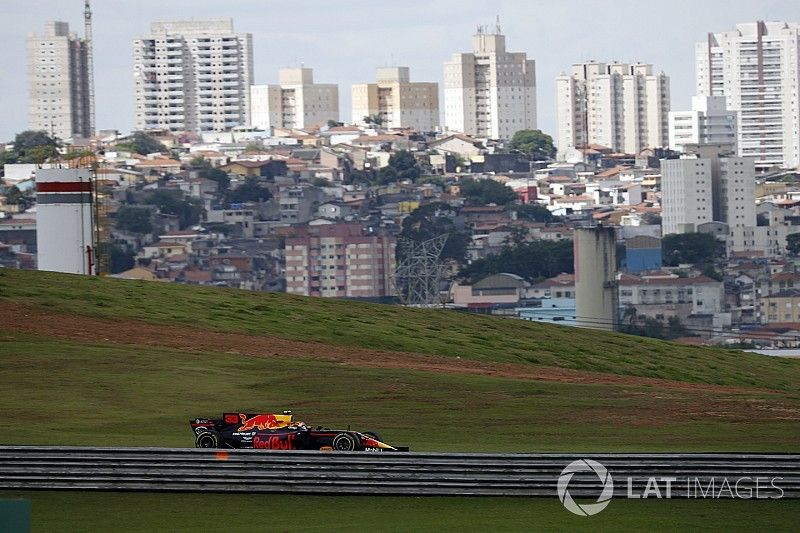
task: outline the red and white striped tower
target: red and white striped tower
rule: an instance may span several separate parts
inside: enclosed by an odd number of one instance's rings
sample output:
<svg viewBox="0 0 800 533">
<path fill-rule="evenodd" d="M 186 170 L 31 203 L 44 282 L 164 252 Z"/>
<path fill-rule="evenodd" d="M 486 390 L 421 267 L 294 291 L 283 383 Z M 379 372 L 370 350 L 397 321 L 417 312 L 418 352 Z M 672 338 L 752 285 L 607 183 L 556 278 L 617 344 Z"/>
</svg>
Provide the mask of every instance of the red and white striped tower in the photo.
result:
<svg viewBox="0 0 800 533">
<path fill-rule="evenodd" d="M 91 275 L 95 274 L 95 246 L 93 235 L 91 176 L 91 169 L 37 169 L 36 174 L 37 202 L 37 258 L 39 270 Z"/>
</svg>

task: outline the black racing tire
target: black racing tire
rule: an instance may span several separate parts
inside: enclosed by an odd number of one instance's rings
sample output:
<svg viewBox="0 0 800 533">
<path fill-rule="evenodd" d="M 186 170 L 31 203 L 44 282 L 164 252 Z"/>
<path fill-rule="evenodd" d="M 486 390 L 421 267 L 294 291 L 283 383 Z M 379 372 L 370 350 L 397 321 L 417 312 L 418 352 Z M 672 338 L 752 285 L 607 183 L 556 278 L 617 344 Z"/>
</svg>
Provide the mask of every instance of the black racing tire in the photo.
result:
<svg viewBox="0 0 800 533">
<path fill-rule="evenodd" d="M 212 431 L 204 431 L 197 435 L 196 440 L 196 448 L 204 448 L 208 449 L 213 448 L 219 448 L 220 441 L 219 436 L 216 432 Z"/>
<path fill-rule="evenodd" d="M 356 437 L 348 433 L 340 433 L 334 437 L 332 442 L 332 446 L 335 451 L 342 451 L 347 452 L 352 451 L 356 451 L 358 444 Z"/>
<path fill-rule="evenodd" d="M 367 431 L 363 434 L 371 438 L 381 442 L 384 442 L 382 438 L 377 432 L 371 431 Z"/>
</svg>

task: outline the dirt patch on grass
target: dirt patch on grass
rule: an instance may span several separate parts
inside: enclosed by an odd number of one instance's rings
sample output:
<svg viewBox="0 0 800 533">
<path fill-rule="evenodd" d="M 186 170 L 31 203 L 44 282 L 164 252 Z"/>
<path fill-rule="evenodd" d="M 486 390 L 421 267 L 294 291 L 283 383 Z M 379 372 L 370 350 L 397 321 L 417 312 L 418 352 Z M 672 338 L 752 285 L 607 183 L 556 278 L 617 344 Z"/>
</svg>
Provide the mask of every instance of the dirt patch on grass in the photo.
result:
<svg viewBox="0 0 800 533">
<path fill-rule="evenodd" d="M 293 357 L 315 359 L 362 367 L 401 369 L 501 377 L 506 378 L 586 384 L 608 384 L 624 386 L 656 386 L 664 389 L 703 391 L 718 393 L 769 393 L 766 389 L 745 388 L 603 373 L 528 364 L 500 363 L 489 363 L 451 357 L 338 346 L 314 342 L 305 342 L 283 339 L 271 336 L 218 332 L 182 326 L 161 325 L 129 320 L 111 320 L 57 313 L 42 308 L 15 304 L 0 306 L 0 328 L 75 341 L 150 346 L 194 351 L 227 353 L 261 357 Z"/>
</svg>

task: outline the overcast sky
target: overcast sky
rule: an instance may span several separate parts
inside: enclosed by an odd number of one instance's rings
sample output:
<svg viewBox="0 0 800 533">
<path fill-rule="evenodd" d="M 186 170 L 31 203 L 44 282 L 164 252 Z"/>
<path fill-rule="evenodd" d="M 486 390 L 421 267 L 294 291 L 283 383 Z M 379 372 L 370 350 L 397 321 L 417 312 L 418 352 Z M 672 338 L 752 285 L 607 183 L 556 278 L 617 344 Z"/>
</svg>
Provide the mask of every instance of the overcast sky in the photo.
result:
<svg viewBox="0 0 800 533">
<path fill-rule="evenodd" d="M 253 33 L 255 83 L 275 83 L 279 67 L 304 65 L 313 68 L 316 82 L 339 83 L 342 120 L 350 119 L 350 84 L 374 81 L 375 67 L 393 65 L 410 66 L 412 81 L 442 81 L 442 63 L 453 53 L 470 51 L 472 34 L 478 24 L 492 24 L 498 14 L 509 51 L 523 51 L 536 61 L 539 128 L 554 134 L 554 77 L 574 63 L 592 59 L 599 61 L 644 61 L 671 76 L 672 109 L 688 108 L 694 85 L 694 44 L 707 33 L 733 29 L 735 23 L 762 20 L 800 21 L 800 3 L 796 0 L 673 0 L 669 2 L 644 2 L 640 0 L 615 0 L 588 2 L 573 0 L 307 0 L 303 2 L 264 0 L 93 0 L 97 128 L 130 131 L 133 121 L 132 38 L 147 33 L 152 19 L 233 17 L 236 31 Z M 40 33 L 46 20 L 66 20 L 75 31 L 83 32 L 83 0 L 0 0 L 0 139 L 9 140 L 16 133 L 27 128 L 27 104 L 25 38 L 28 32 Z"/>
</svg>

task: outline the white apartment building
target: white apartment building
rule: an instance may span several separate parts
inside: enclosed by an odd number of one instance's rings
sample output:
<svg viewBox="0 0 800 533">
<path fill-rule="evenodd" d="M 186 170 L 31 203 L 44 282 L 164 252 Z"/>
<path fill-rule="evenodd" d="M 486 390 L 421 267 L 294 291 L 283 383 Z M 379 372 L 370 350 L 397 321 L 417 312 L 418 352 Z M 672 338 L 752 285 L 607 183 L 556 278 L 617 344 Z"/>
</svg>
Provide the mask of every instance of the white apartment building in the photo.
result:
<svg viewBox="0 0 800 533">
<path fill-rule="evenodd" d="M 410 128 L 417 131 L 433 131 L 439 126 L 439 110 L 438 83 L 411 82 L 409 67 L 386 67 L 377 69 L 376 83 L 352 85 L 352 119 L 354 123 L 364 123 L 366 117 L 377 115 L 382 119 L 382 126 L 386 128 Z"/>
<path fill-rule="evenodd" d="M 758 21 L 736 25 L 736 30 L 718 33 L 710 33 L 705 41 L 696 44 L 696 69 L 697 95 L 725 96 L 727 109 L 738 112 L 737 150 L 740 156 L 755 158 L 757 168 L 764 169 L 774 166 L 792 168 L 800 165 L 800 105 L 798 99 L 800 68 L 800 24 L 796 23 Z"/>
<path fill-rule="evenodd" d="M 654 74 L 651 64 L 633 64 L 588 62 L 574 65 L 570 74 L 563 73 L 556 77 L 557 146 L 562 154 L 573 148 L 596 144 L 608 147 L 616 151 L 634 154 L 645 148 L 665 147 L 668 141 L 668 115 L 670 107 L 669 77 L 662 73 Z"/>
<path fill-rule="evenodd" d="M 339 121 L 339 107 L 338 84 L 315 84 L 313 80 L 313 68 L 286 68 L 279 71 L 279 85 L 253 85 L 250 89 L 251 113 L 251 125 L 259 129 L 268 130 L 272 127 L 289 128 L 303 128 L 316 125 L 323 125 L 329 120 Z"/>
<path fill-rule="evenodd" d="M 669 148 L 682 152 L 685 144 L 729 144 L 735 147 L 737 134 L 737 113 L 726 109 L 725 104 L 725 98 L 721 96 L 707 96 L 701 95 L 692 97 L 692 111 L 674 111 L 669 113 Z"/>
<path fill-rule="evenodd" d="M 662 319 L 671 316 L 676 316 L 683 320 L 694 314 L 717 314 L 724 311 L 725 293 L 723 283 L 704 276 L 688 277 L 682 278 L 676 275 L 637 276 L 623 273 L 619 280 L 619 304 L 624 307 L 635 307 L 637 314 Z"/>
<path fill-rule="evenodd" d="M 252 50 L 252 36 L 248 33 L 235 33 L 232 19 L 211 19 L 213 20 L 159 21 L 151 23 L 151 34 L 134 40 L 135 126 L 136 130 L 163 129 L 175 132 L 199 132 L 222 131 L 249 124 L 250 89 L 253 79 Z"/>
<path fill-rule="evenodd" d="M 27 41 L 29 102 L 28 106 L 29 124 L 31 130 L 42 130 L 62 140 L 70 139 L 74 137 L 90 137 L 94 131 L 91 113 L 91 101 L 89 85 L 89 45 L 86 40 L 70 33 L 68 23 L 59 21 L 46 22 L 43 35 L 28 34 Z"/>
<path fill-rule="evenodd" d="M 444 84 L 445 124 L 448 129 L 474 136 L 496 139 L 510 139 L 516 131 L 537 128 L 535 61 L 527 59 L 526 53 L 513 53 L 506 50 L 505 37 L 497 27 L 493 33 L 488 33 L 485 28 L 479 27 L 477 34 L 473 36 L 473 52 L 454 54 L 452 59 L 444 63 Z"/>
<path fill-rule="evenodd" d="M 696 232 L 699 225 L 713 221 L 712 182 L 709 161 L 695 158 L 661 160 L 662 216 L 662 235 Z"/>
<path fill-rule="evenodd" d="M 662 235 L 699 231 L 701 225 L 712 221 L 723 222 L 728 225 L 727 247 L 729 252 L 756 250 L 760 245 L 756 228 L 755 183 L 755 168 L 753 159 L 734 156 L 732 145 L 684 145 L 686 154 L 679 159 L 665 159 L 661 161 L 662 213 Z"/>
</svg>

